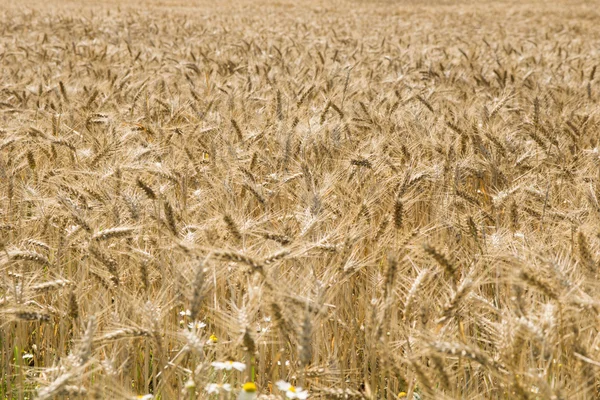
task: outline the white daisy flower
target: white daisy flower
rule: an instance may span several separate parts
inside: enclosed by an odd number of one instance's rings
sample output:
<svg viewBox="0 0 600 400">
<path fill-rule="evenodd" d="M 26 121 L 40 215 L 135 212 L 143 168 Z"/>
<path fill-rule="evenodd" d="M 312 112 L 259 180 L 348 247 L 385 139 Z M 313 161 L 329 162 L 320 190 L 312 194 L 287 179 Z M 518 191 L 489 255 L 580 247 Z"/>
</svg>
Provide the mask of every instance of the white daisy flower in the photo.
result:
<svg viewBox="0 0 600 400">
<path fill-rule="evenodd" d="M 188 328 L 192 330 L 199 330 L 205 327 L 206 327 L 206 323 L 205 323 L 201 321 L 195 321 L 188 324 Z"/>
<path fill-rule="evenodd" d="M 309 395 L 308 391 L 304 390 L 300 387 L 295 387 L 289 383 L 282 380 L 278 380 L 276 384 L 279 390 L 286 392 L 286 397 L 290 399 L 298 399 L 303 400 L 308 399 Z"/>
<path fill-rule="evenodd" d="M 218 343 L 218 339 L 216 335 L 212 334 L 207 341 L 207 344 L 214 344 Z"/>
<path fill-rule="evenodd" d="M 230 392 L 232 388 L 231 389 L 231 385 L 227 383 L 223 384 L 210 383 L 205 387 L 205 391 L 209 394 L 217 394 L 221 392 L 222 391 Z"/>
<path fill-rule="evenodd" d="M 186 316 L 191 316 L 191 311 L 189 310 L 184 310 L 186 311 L 181 311 L 180 310 L 179 315 L 183 317 Z"/>
<path fill-rule="evenodd" d="M 194 391 L 196 387 L 196 385 L 193 379 L 190 377 L 186 383 L 185 386 L 185 388 L 191 391 Z"/>
<path fill-rule="evenodd" d="M 150 400 L 154 399 L 154 396 L 151 394 L 147 394 L 145 395 L 139 395 L 136 397 L 134 398 L 141 400 Z"/>
<path fill-rule="evenodd" d="M 237 400 L 255 400 L 257 397 L 257 389 L 256 385 L 252 382 L 247 382 L 242 386 L 242 390 L 240 391 L 238 395 Z"/>
<path fill-rule="evenodd" d="M 235 369 L 239 371 L 244 371 L 246 367 L 247 366 L 243 363 L 234 361 L 227 361 L 223 362 L 214 362 L 210 364 L 216 369 L 219 370 L 230 370 Z"/>
<path fill-rule="evenodd" d="M 398 394 L 398 398 L 402 399 L 406 399 L 407 397 L 407 393 L 405 392 L 401 392 Z M 419 394 L 417 393 L 413 393 L 413 400 L 421 400 L 421 398 Z"/>
</svg>

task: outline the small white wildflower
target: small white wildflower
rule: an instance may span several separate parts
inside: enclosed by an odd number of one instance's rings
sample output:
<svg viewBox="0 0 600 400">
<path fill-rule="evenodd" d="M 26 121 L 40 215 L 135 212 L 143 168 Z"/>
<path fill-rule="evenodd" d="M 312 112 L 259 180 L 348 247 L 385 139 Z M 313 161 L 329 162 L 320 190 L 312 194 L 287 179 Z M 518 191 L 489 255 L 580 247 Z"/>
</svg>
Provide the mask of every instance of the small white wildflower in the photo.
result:
<svg viewBox="0 0 600 400">
<path fill-rule="evenodd" d="M 207 344 L 214 344 L 218 343 L 218 339 L 216 335 L 212 334 L 207 341 Z"/>
<path fill-rule="evenodd" d="M 398 397 L 402 399 L 407 398 L 407 393 L 405 392 L 400 392 L 398 395 Z M 412 395 L 413 400 L 421 400 L 421 398 L 419 394 L 417 393 L 413 393 L 413 397 Z"/>
<path fill-rule="evenodd" d="M 289 383 L 282 380 L 276 382 L 278 389 L 285 392 L 287 398 L 292 399 L 298 399 L 303 400 L 308 399 L 309 395 L 308 391 L 304 390 L 300 387 L 295 387 Z"/>
<path fill-rule="evenodd" d="M 189 390 L 194 390 L 196 386 L 196 385 L 193 379 L 192 380 L 191 376 L 185 384 L 185 388 Z"/>
<path fill-rule="evenodd" d="M 217 394 L 221 392 L 222 391 L 230 392 L 232 388 L 231 389 L 231 385 L 227 383 L 223 384 L 210 383 L 205 387 L 205 391 L 209 394 Z"/>
<path fill-rule="evenodd" d="M 234 361 L 227 361 L 223 362 L 214 362 L 210 364 L 216 369 L 219 370 L 230 370 L 235 369 L 239 371 L 244 371 L 246 367 L 247 366 L 243 363 Z"/>
<path fill-rule="evenodd" d="M 151 394 L 147 394 L 145 395 L 139 395 L 136 397 L 134 398 L 141 400 L 150 400 L 154 399 L 154 396 Z"/>
<path fill-rule="evenodd" d="M 187 316 L 191 316 L 191 311 L 189 310 L 184 310 L 186 311 L 181 311 L 180 310 L 179 315 L 183 317 Z"/>
<path fill-rule="evenodd" d="M 252 382 L 247 382 L 242 386 L 242 390 L 240 391 L 238 395 L 237 400 L 255 400 L 257 397 L 257 389 L 256 385 Z"/>
<path fill-rule="evenodd" d="M 207 326 L 206 323 L 205 323 L 201 321 L 195 321 L 188 324 L 188 328 L 192 330 L 199 330 Z"/>
</svg>

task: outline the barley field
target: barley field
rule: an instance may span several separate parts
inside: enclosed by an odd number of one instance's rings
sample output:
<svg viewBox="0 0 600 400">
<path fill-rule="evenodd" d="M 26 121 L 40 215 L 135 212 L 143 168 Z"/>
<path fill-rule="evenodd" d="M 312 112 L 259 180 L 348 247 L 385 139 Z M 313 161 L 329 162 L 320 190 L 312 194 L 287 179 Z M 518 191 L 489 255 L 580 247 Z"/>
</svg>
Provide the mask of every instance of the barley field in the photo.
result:
<svg viewBox="0 0 600 400">
<path fill-rule="evenodd" d="M 285 399 L 600 399 L 600 71 L 600 15 L 595 4 L 582 2 L 440 1 L 288 1 L 186 2 L 182 0 L 82 3 L 52 0 L 1 5 L 0 16 L 0 399 Z"/>
</svg>

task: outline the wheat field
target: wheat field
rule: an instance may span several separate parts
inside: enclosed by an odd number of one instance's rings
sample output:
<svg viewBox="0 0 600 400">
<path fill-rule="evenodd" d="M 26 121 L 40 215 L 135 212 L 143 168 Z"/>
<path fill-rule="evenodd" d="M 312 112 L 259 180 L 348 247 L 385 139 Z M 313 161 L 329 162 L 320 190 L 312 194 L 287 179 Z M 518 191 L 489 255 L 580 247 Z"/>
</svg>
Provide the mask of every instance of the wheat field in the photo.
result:
<svg viewBox="0 0 600 400">
<path fill-rule="evenodd" d="M 600 124 L 599 109 L 600 15 L 593 3 L 577 2 L 362 1 L 308 2 L 244 0 L 217 4 L 176 0 L 82 4 L 53 0 L 0 8 L 0 398 L 13 399 L 254 399 L 600 399 Z"/>
</svg>

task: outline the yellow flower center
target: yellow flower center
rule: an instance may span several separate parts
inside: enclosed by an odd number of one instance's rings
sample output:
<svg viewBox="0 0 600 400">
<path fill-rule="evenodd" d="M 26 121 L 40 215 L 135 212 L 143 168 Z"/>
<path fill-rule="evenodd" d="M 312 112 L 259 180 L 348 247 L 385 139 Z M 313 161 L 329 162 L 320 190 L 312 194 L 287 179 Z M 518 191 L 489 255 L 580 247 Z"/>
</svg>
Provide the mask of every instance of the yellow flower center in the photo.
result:
<svg viewBox="0 0 600 400">
<path fill-rule="evenodd" d="M 254 382 L 247 382 L 242 387 L 245 392 L 252 392 L 250 393 L 256 392 L 257 388 Z"/>
<path fill-rule="evenodd" d="M 214 343 L 218 342 L 218 339 L 213 333 L 209 338 L 210 341 Z"/>
<path fill-rule="evenodd" d="M 297 392 L 296 391 L 296 388 L 293 386 L 289 386 L 291 387 L 287 390 L 289 391 L 293 393 Z"/>
<path fill-rule="evenodd" d="M 407 393 L 405 392 L 400 392 L 398 395 L 399 398 L 406 397 L 407 395 Z"/>
</svg>

